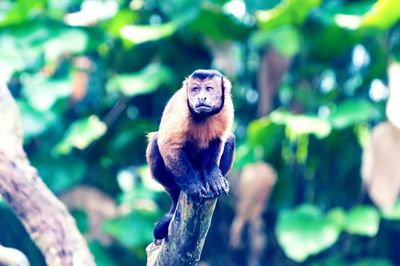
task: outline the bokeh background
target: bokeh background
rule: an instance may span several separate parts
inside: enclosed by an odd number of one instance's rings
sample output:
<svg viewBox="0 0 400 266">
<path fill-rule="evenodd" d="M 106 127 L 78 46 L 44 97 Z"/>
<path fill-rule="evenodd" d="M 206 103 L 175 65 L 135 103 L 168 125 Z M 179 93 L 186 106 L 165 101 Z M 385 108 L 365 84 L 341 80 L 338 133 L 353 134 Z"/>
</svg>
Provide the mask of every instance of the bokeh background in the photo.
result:
<svg viewBox="0 0 400 266">
<path fill-rule="evenodd" d="M 231 192 L 229 196 L 222 196 L 218 202 L 202 256 L 201 265 L 324 265 L 379 266 L 400 265 L 400 206 L 397 202 L 400 179 L 400 68 L 396 60 L 400 58 L 400 2 L 396 0 L 247 0 L 70 0 L 1 0 L 0 5 L 0 79 L 6 81 L 20 108 L 25 135 L 24 145 L 32 163 L 51 190 L 66 203 L 86 238 L 99 266 L 146 265 L 145 247 L 152 241 L 153 224 L 168 210 L 170 202 L 163 190 L 151 178 L 145 161 L 146 133 L 157 129 L 162 111 L 168 99 L 180 86 L 184 78 L 197 68 L 217 68 L 232 81 L 235 110 L 234 132 L 237 138 L 236 160 L 230 176 Z M 5 203 L 0 202 L 0 244 L 22 250 L 34 266 L 45 265 L 42 256 Z"/>
</svg>

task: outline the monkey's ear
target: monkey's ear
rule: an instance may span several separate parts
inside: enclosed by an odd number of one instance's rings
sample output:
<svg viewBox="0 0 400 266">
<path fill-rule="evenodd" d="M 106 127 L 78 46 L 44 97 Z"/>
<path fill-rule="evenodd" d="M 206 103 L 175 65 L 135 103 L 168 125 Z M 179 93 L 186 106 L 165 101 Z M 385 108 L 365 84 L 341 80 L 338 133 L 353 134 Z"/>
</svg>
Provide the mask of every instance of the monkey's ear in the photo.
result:
<svg viewBox="0 0 400 266">
<path fill-rule="evenodd" d="M 224 76 L 222 77 L 223 87 L 224 89 L 226 94 L 229 95 L 231 94 L 232 85 L 229 79 Z"/>
<path fill-rule="evenodd" d="M 187 86 L 189 81 L 189 77 L 186 77 L 184 81 L 182 83 L 182 88 L 187 89 Z"/>
</svg>

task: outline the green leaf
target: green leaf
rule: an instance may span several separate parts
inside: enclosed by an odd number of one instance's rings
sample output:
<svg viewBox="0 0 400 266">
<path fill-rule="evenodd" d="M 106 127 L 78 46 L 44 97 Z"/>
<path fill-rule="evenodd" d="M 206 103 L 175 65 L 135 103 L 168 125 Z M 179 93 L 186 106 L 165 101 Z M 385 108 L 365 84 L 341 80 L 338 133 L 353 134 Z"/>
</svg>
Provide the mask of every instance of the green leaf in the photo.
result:
<svg viewBox="0 0 400 266">
<path fill-rule="evenodd" d="M 264 48 L 266 44 L 270 43 L 279 53 L 290 58 L 299 52 L 301 47 L 301 37 L 297 29 L 289 25 L 283 25 L 283 26 L 273 29 L 270 31 L 257 31 L 251 36 L 250 41 L 255 48 L 258 49 Z"/>
<path fill-rule="evenodd" d="M 335 224 L 338 228 L 342 230 L 345 226 L 347 217 L 345 211 L 341 208 L 334 208 L 327 213 L 327 218 Z"/>
<path fill-rule="evenodd" d="M 354 258 L 349 260 L 350 259 L 347 260 L 341 256 L 342 257 L 333 255 L 326 258 L 318 259 L 313 263 L 309 266 L 322 266 L 320 265 L 327 266 L 393 266 L 393 265 L 390 261 L 386 259 L 376 258 L 363 258 L 358 260 L 355 257 L 356 261 L 354 261 Z"/>
<path fill-rule="evenodd" d="M 366 122 L 372 117 L 375 111 L 373 105 L 369 102 L 365 100 L 349 100 L 345 102 L 340 104 L 339 104 L 333 112 L 329 115 L 328 120 L 334 128 L 339 129 L 343 129 L 354 125 L 359 123 Z"/>
<path fill-rule="evenodd" d="M 247 138 L 248 144 L 252 152 L 261 153 L 261 155 L 255 154 L 256 157 L 261 158 L 270 156 L 275 149 L 279 143 L 277 140 L 281 139 L 283 135 L 283 127 L 273 122 L 270 117 L 265 117 L 260 119 L 252 121 L 248 127 Z"/>
<path fill-rule="evenodd" d="M 0 55 L 0 65 L 1 75 L 8 79 L 11 74 L 15 71 L 24 69 L 25 67 L 37 64 L 43 54 L 47 60 L 53 61 L 57 59 L 62 55 L 73 53 L 80 53 L 87 49 L 89 38 L 87 32 L 80 29 L 74 28 L 69 28 L 64 25 L 57 23 L 49 23 L 49 21 L 42 19 L 35 20 L 26 22 L 0 29 Z"/>
<path fill-rule="evenodd" d="M 372 2 L 368 1 L 357 1 L 355 2 L 351 2 L 344 5 L 333 5 L 324 7 L 323 12 L 317 12 L 315 18 L 323 24 L 329 28 L 334 27 L 339 27 L 348 30 L 348 29 L 352 30 L 357 29 L 360 25 L 362 15 L 366 13 L 370 10 L 372 6 Z"/>
<path fill-rule="evenodd" d="M 256 162 L 257 160 L 255 152 L 254 153 L 255 149 L 251 148 L 247 143 L 245 143 L 237 146 L 235 153 L 235 158 L 234 162 L 233 169 L 242 169 L 246 164 L 250 164 Z M 263 158 L 258 158 L 259 160 Z"/>
<path fill-rule="evenodd" d="M 199 15 L 189 26 L 192 31 L 198 32 L 212 38 L 213 39 L 219 41 L 238 40 L 242 40 L 246 38 L 250 32 L 250 28 L 240 22 L 232 16 L 228 14 L 222 12 L 222 10 L 209 8 L 210 9 L 202 9 Z"/>
<path fill-rule="evenodd" d="M 287 24 L 301 24 L 304 22 L 311 10 L 317 7 L 321 4 L 321 0 L 285 0 L 272 9 L 259 11 L 255 14 L 258 22 L 261 29 L 265 30 L 269 30 L 276 27 Z"/>
<path fill-rule="evenodd" d="M 324 215 L 317 207 L 309 205 L 303 205 L 293 210 L 284 212 L 280 214 L 277 224 L 276 231 L 278 242 L 283 249 L 286 255 L 297 262 L 303 262 L 310 256 L 318 253 L 326 249 L 331 246 L 337 241 L 340 231 L 336 225 L 324 216 Z"/>
<path fill-rule="evenodd" d="M 97 241 L 90 241 L 89 243 L 89 247 L 92 254 L 95 259 L 96 265 L 99 266 L 117 266 L 118 264 L 113 260 L 112 255 L 108 253 L 106 249 Z"/>
<path fill-rule="evenodd" d="M 379 227 L 380 217 L 378 212 L 375 208 L 367 206 L 358 206 L 353 208 L 348 212 L 345 226 L 345 230 L 350 233 L 360 235 L 372 237 L 376 235 L 378 231 Z"/>
<path fill-rule="evenodd" d="M 131 24 L 136 21 L 138 17 L 137 13 L 133 12 L 129 9 L 122 9 L 124 10 L 119 10 L 117 14 L 115 16 L 103 23 L 103 26 L 107 31 L 112 33 L 117 36 L 120 36 L 121 30 L 124 26 Z"/>
<path fill-rule="evenodd" d="M 390 220 L 400 220 L 400 200 L 397 200 L 396 204 L 390 209 L 384 211 L 382 215 L 383 218 Z"/>
<path fill-rule="evenodd" d="M 60 57 L 61 55 L 73 53 L 72 54 L 82 53 L 86 49 L 88 45 L 89 39 L 88 35 L 83 30 L 75 29 L 65 29 L 58 33 L 52 31 L 52 37 L 44 43 L 43 47 L 47 60 L 53 61 Z"/>
<path fill-rule="evenodd" d="M 123 204 L 131 205 L 135 205 L 136 203 L 140 204 L 144 200 L 149 200 L 149 202 L 154 202 L 157 197 L 159 196 L 159 192 L 163 192 L 166 190 L 162 189 L 158 189 L 149 188 L 149 186 L 145 186 L 144 184 L 139 182 L 140 183 L 137 183 L 132 191 L 122 193 L 119 198 L 119 202 Z M 158 185 L 162 187 L 159 183 Z"/>
<path fill-rule="evenodd" d="M 351 264 L 349 265 L 352 266 L 393 266 L 394 264 L 388 260 L 387 259 L 373 258 L 365 258 Z"/>
<path fill-rule="evenodd" d="M 170 76 L 169 69 L 164 66 L 157 64 L 150 64 L 143 69 L 139 72 L 132 74 L 123 74 L 117 75 L 112 78 L 107 85 L 107 90 L 110 92 L 120 92 L 127 96 L 133 97 L 134 96 L 153 92 L 162 84 L 168 81 Z"/>
<path fill-rule="evenodd" d="M 125 246 L 129 248 L 134 248 L 143 247 L 153 240 L 153 226 L 159 216 L 158 213 L 145 210 L 135 210 L 126 216 L 106 221 L 103 225 L 103 231 L 108 234 L 112 236 L 120 242 Z"/>
<path fill-rule="evenodd" d="M 331 130 L 330 124 L 325 120 L 315 116 L 307 115 L 298 115 L 283 111 L 275 111 L 269 115 L 272 121 L 277 124 L 284 125 L 290 129 L 294 133 L 299 135 L 308 134 L 313 134 L 320 138 L 323 138 L 330 134 Z"/>
<path fill-rule="evenodd" d="M 59 99 L 65 98 L 71 95 L 71 87 L 70 80 L 66 79 L 58 80 L 49 80 L 37 75 L 32 78 L 24 80 L 23 94 L 32 107 L 39 111 L 45 112 L 49 110 L 53 106 L 55 102 Z"/>
<path fill-rule="evenodd" d="M 123 26 L 120 32 L 121 36 L 126 39 L 134 43 L 134 44 L 138 44 L 150 41 L 154 41 L 171 36 L 178 29 L 179 25 L 176 21 L 172 21 L 161 25 L 151 26 L 153 25 L 129 25 Z"/>
<path fill-rule="evenodd" d="M 8 80 L 15 71 L 21 70 L 26 67 L 26 65 L 33 59 L 31 58 L 36 58 L 37 54 L 36 52 L 32 52 L 31 49 L 25 50 L 22 56 L 20 49 L 21 48 L 13 38 L 9 36 L 2 35 L 0 38 L 0 47 L 1 45 L 0 54 L 0 79 Z"/>
<path fill-rule="evenodd" d="M 33 1 L 29 0 L 20 0 L 14 2 L 11 9 L 7 11 L 5 16 L 0 18 L 0 27 L 10 26 L 8 25 L 20 23 L 26 21 L 31 18 L 30 14 L 34 12 L 31 11 L 37 11 L 43 9 L 46 1 L 42 0 Z"/>
<path fill-rule="evenodd" d="M 106 133 L 107 127 L 97 116 L 93 115 L 92 116 L 80 119 L 74 122 L 69 128 L 61 141 L 57 145 L 55 148 L 55 151 L 60 154 L 66 154 L 70 153 L 72 148 L 77 148 L 82 150 L 86 148 L 94 141 L 98 139 Z"/>
<path fill-rule="evenodd" d="M 158 182 L 154 179 L 152 175 L 150 170 L 149 165 L 143 165 L 145 166 L 138 167 L 138 173 L 142 181 L 143 187 L 148 190 L 147 194 L 150 194 L 155 191 L 160 192 L 164 191 L 164 187 Z M 144 195 L 143 195 L 144 197 L 146 196 Z M 136 194 L 136 189 L 135 192 Z"/>
<path fill-rule="evenodd" d="M 76 222 L 78 228 L 81 233 L 83 234 L 88 232 L 90 228 L 88 215 L 85 211 L 77 209 L 74 209 L 70 211 L 71 214 L 74 218 Z"/>
<path fill-rule="evenodd" d="M 39 112 L 26 102 L 21 99 L 18 104 L 21 115 L 22 126 L 24 131 L 24 136 L 25 140 L 35 137 L 41 134 L 46 131 L 49 126 L 56 121 L 56 115 L 52 112 Z"/>
<path fill-rule="evenodd" d="M 51 190 L 57 193 L 64 191 L 71 188 L 75 185 L 79 183 L 84 177 L 86 173 L 87 169 L 85 162 L 80 159 L 73 157 L 65 157 L 53 158 L 48 155 L 50 154 L 42 154 L 40 155 L 36 155 L 31 158 L 32 165 L 38 169 L 39 174 L 42 178 L 45 183 L 49 186 Z"/>
<path fill-rule="evenodd" d="M 360 28 L 366 28 L 370 27 L 377 28 L 382 30 L 386 30 L 393 26 L 397 22 L 400 20 L 400 11 L 399 4 L 398 0 L 377 0 L 371 10 L 362 17 Z"/>
<path fill-rule="evenodd" d="M 177 17 L 173 20 L 169 22 L 163 24 L 157 25 L 126 25 L 121 28 L 120 33 L 121 37 L 132 42 L 134 44 L 138 44 L 147 42 L 152 41 L 156 41 L 170 36 L 174 34 L 181 26 L 185 25 L 192 20 L 197 14 L 197 10 L 191 10 Z"/>
</svg>

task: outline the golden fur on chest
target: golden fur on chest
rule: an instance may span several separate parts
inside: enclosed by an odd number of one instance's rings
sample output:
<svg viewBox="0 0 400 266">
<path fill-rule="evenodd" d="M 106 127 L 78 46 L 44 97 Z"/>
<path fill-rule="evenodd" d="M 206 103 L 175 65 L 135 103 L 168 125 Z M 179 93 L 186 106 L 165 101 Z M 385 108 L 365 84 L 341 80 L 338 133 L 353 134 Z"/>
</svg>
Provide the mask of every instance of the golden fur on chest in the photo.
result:
<svg viewBox="0 0 400 266">
<path fill-rule="evenodd" d="M 192 141 L 196 143 L 199 148 L 207 148 L 211 140 L 218 139 L 225 140 L 225 135 L 229 128 L 229 124 L 227 119 L 222 112 L 218 114 L 208 118 L 203 122 L 198 123 L 194 122 L 189 123 L 188 131 L 187 133 L 189 137 Z"/>
</svg>

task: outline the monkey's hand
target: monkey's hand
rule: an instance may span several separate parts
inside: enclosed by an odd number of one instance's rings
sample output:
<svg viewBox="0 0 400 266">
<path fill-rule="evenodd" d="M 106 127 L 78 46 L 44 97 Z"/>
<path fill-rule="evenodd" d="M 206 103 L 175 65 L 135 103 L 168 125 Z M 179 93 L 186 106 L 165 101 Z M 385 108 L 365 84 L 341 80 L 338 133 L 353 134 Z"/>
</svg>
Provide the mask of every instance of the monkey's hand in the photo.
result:
<svg viewBox="0 0 400 266">
<path fill-rule="evenodd" d="M 204 189 L 202 192 L 202 197 L 205 198 L 213 198 L 217 197 L 223 193 L 228 194 L 229 190 L 229 184 L 225 177 L 222 174 L 220 169 L 216 167 L 217 168 L 214 168 L 210 171 L 205 171 L 204 176 L 204 183 L 205 181 Z"/>
</svg>

